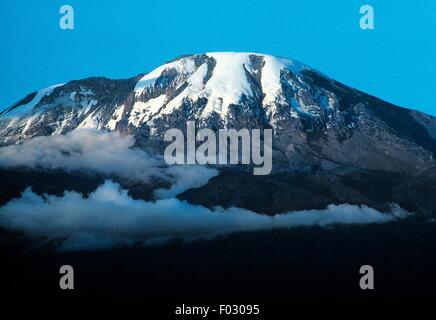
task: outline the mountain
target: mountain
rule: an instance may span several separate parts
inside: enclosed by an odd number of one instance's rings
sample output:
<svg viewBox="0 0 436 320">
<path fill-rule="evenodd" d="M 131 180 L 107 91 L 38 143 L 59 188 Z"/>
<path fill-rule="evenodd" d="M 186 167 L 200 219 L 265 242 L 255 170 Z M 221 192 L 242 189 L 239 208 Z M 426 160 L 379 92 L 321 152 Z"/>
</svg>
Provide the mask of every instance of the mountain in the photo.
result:
<svg viewBox="0 0 436 320">
<path fill-rule="evenodd" d="M 184 56 L 165 64 L 146 74 L 123 80 L 115 80 L 99 77 L 73 81 L 31 93 L 0 113 L 0 146 L 19 143 L 37 136 L 65 134 L 77 128 L 91 128 L 134 135 L 137 146 L 161 152 L 163 147 L 162 137 L 168 128 L 185 128 L 187 120 L 195 120 L 198 128 L 273 128 L 273 171 L 270 176 L 254 177 L 242 167 L 223 167 L 221 173 L 202 188 L 189 190 L 179 197 L 206 205 L 239 206 L 266 213 L 275 213 L 295 209 L 321 208 L 331 203 L 347 203 L 366 204 L 384 211 L 393 202 L 413 211 L 432 213 L 436 207 L 432 200 L 426 200 L 426 192 L 433 191 L 436 180 L 436 118 L 420 112 L 399 107 L 347 86 L 299 62 L 257 53 L 219 52 Z M 414 186 L 414 192 L 410 192 L 410 185 Z"/>
</svg>

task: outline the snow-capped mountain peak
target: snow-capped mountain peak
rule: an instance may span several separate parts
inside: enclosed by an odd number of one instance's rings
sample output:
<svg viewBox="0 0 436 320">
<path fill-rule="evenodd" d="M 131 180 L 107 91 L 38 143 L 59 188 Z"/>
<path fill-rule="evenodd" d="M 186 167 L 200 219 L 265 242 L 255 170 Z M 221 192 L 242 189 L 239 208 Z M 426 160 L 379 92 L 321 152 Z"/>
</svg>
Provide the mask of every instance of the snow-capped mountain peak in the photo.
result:
<svg viewBox="0 0 436 320">
<path fill-rule="evenodd" d="M 51 106 L 54 112 L 68 113 L 55 127 L 52 133 L 62 133 L 70 129 L 72 121 L 79 128 L 92 128 L 114 130 L 126 118 L 127 124 L 138 128 L 160 118 L 165 117 L 188 105 L 196 105 L 194 117 L 207 121 L 208 118 L 218 116 L 225 127 L 234 115 L 234 107 L 255 103 L 261 105 L 273 126 L 275 122 L 274 116 L 277 104 L 289 104 L 292 108 L 291 112 L 293 117 L 297 117 L 301 114 L 315 114 L 318 107 L 316 102 L 308 105 L 301 94 L 306 88 L 300 78 L 302 71 L 311 69 L 298 62 L 263 54 L 235 52 L 212 52 L 208 53 L 184 56 L 163 65 L 140 77 L 117 81 L 99 78 L 86 79 L 80 84 L 76 81 L 40 90 L 30 101 L 20 102 L 0 113 L 0 122 L 5 123 L 7 119 L 15 118 L 16 122 L 9 122 L 6 126 L 7 132 L 19 131 L 22 139 L 33 135 L 26 132 L 30 127 L 45 118 L 48 114 L 40 112 Z M 109 87 L 102 91 L 105 85 L 114 86 L 116 81 L 123 94 L 113 97 L 120 102 L 109 101 L 113 93 Z M 292 87 L 293 95 L 285 94 L 285 86 Z M 321 93 L 325 101 L 335 101 Z M 121 89 L 120 83 L 129 85 Z M 259 114 L 259 109 L 251 111 Z"/>
<path fill-rule="evenodd" d="M 208 102 L 202 111 L 201 116 L 206 117 L 215 112 L 225 119 L 228 113 L 229 106 L 239 104 L 242 97 L 253 97 L 255 93 L 250 78 L 258 78 L 264 95 L 263 104 L 265 105 L 274 103 L 281 94 L 281 71 L 286 70 L 298 74 L 302 69 L 310 69 L 298 62 L 264 54 L 235 52 L 210 52 L 202 56 L 207 60 L 196 64 L 195 60 L 201 59 L 202 55 L 195 55 L 183 57 L 159 67 L 142 77 L 135 86 L 135 92 L 136 96 L 143 94 L 145 90 L 152 90 L 158 79 L 174 72 L 179 76 L 172 80 L 182 86 L 185 81 L 187 88 L 171 99 L 162 96 L 155 100 L 149 99 L 150 103 L 142 105 L 139 98 L 139 108 L 144 107 L 151 111 L 138 122 L 133 119 L 129 122 L 136 124 L 150 119 L 153 111 L 158 111 L 164 106 L 161 113 L 168 114 L 176 108 L 181 106 L 184 100 L 196 101 L 200 98 L 206 98 Z M 207 59 L 211 59 L 214 63 L 208 63 Z M 209 72 L 212 74 L 207 78 Z"/>
<path fill-rule="evenodd" d="M 264 54 L 233 52 L 213 52 L 180 57 L 159 67 L 148 73 L 123 80 L 115 80 L 99 77 L 73 81 L 30 94 L 12 106 L 0 113 L 0 145 L 14 144 L 36 136 L 63 134 L 79 128 L 92 128 L 105 131 L 117 131 L 135 136 L 140 146 L 162 142 L 162 138 L 167 128 L 184 128 L 187 121 L 195 120 L 200 127 L 207 127 L 214 130 L 222 128 L 274 128 L 274 147 L 280 154 L 285 168 L 309 169 L 315 167 L 330 167 L 342 162 L 356 167 L 383 170 L 412 170 L 425 168 L 434 164 L 436 149 L 434 118 L 420 113 L 397 107 L 342 84 L 298 62 Z"/>
</svg>

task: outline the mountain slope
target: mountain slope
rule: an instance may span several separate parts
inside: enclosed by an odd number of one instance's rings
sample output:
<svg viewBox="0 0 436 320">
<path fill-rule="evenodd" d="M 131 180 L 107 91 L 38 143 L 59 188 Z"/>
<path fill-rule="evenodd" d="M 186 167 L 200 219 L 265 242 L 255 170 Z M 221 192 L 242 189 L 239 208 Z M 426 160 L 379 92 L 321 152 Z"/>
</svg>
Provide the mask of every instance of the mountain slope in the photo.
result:
<svg viewBox="0 0 436 320">
<path fill-rule="evenodd" d="M 346 86 L 298 62 L 261 54 L 228 52 L 185 56 L 158 67 L 150 73 L 124 80 L 112 80 L 104 78 L 91 78 L 75 81 L 41 90 L 26 97 L 0 114 L 0 145 L 14 144 L 39 135 L 64 134 L 77 128 L 93 128 L 136 135 L 139 147 L 159 144 L 166 129 L 171 127 L 184 128 L 186 121 L 195 119 L 199 127 L 220 128 L 274 128 L 274 170 L 308 171 L 318 168 L 329 169 L 344 165 L 365 169 L 384 170 L 402 172 L 418 172 L 434 166 L 434 155 L 436 151 L 436 118 L 424 114 L 395 106 Z"/>
<path fill-rule="evenodd" d="M 251 168 L 244 165 L 220 167 L 221 174 L 202 187 L 185 191 L 179 198 L 207 206 L 239 207 L 269 214 L 306 209 L 321 209 L 332 203 L 364 204 L 387 212 L 393 202 L 408 210 L 432 215 L 436 210 L 435 202 L 425 200 L 435 184 L 436 118 L 425 114 L 396 106 L 342 84 L 298 62 L 256 53 L 208 53 L 181 57 L 157 68 L 149 73 L 123 80 L 114 80 L 103 78 L 89 78 L 54 86 L 32 93 L 0 113 L 0 146 L 18 143 L 37 136 L 63 134 L 79 128 L 93 128 L 103 131 L 116 131 L 134 136 L 138 147 L 162 154 L 165 146 L 163 135 L 168 128 L 185 129 L 187 120 L 195 120 L 198 127 L 205 127 L 217 130 L 223 128 L 273 128 L 273 169 L 271 175 L 263 177 L 252 177 Z M 10 193 L 20 193 L 20 188 Z"/>
</svg>

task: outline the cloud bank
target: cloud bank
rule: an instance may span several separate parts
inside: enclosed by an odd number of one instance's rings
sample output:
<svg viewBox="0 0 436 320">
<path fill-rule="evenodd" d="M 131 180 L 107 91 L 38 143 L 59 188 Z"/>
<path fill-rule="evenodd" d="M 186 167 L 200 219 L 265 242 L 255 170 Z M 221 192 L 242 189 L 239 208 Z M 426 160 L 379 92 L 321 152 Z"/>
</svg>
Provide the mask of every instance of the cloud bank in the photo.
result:
<svg viewBox="0 0 436 320">
<path fill-rule="evenodd" d="M 45 169 L 49 170 L 60 169 L 67 171 L 82 170 L 118 176 L 147 183 L 153 177 L 162 179 L 171 183 L 170 190 L 162 189 L 156 190 L 156 196 L 166 198 L 174 196 L 188 189 L 201 186 L 207 183 L 210 178 L 218 174 L 218 170 L 197 165 L 175 166 L 168 167 L 160 156 L 152 155 L 134 146 L 135 139 L 131 136 L 121 136 L 116 132 L 103 132 L 91 129 L 79 129 L 64 135 L 44 136 L 36 137 L 21 144 L 8 146 L 0 148 L 0 167 L 6 168 L 21 167 L 36 169 Z"/>
<path fill-rule="evenodd" d="M 12 201 L 0 208 L 0 225 L 9 229 L 23 232 L 33 238 L 46 241 L 60 240 L 60 250 L 87 250 L 109 248 L 115 245 L 130 245 L 136 243 L 150 244 L 163 242 L 174 238 L 193 239 L 210 239 L 220 235 L 241 231 L 251 231 L 314 225 L 323 226 L 344 224 L 384 223 L 401 217 L 405 214 L 398 208 L 388 215 L 365 206 L 339 205 L 330 205 L 326 210 L 313 210 L 293 212 L 272 216 L 261 215 L 247 210 L 236 208 L 225 209 L 221 208 L 210 209 L 173 198 L 148 202 L 141 200 L 135 200 L 128 196 L 127 190 L 122 190 L 119 185 L 111 181 L 107 181 L 87 198 L 83 198 L 79 193 L 67 192 L 62 197 L 50 196 L 41 197 L 32 192 L 29 188 L 23 193 L 21 198 Z"/>
<path fill-rule="evenodd" d="M 84 129 L 82 130 L 75 130 L 66 135 L 60 135 L 36 137 L 21 144 L 8 146 L 0 148 L 0 167 L 27 167 L 37 169 L 61 169 L 69 171 L 84 169 L 107 174 L 114 174 L 125 177 L 134 177 L 146 181 L 149 177 L 162 175 L 159 169 L 160 162 L 158 158 L 151 156 L 143 150 L 132 148 L 135 139 L 130 136 L 121 137 L 118 133 L 101 133 L 95 130 Z"/>
<path fill-rule="evenodd" d="M 0 208 L 0 226 L 22 232 L 39 241 L 56 241 L 62 250 L 87 250 L 109 248 L 116 245 L 130 245 L 135 243 L 152 244 L 176 238 L 191 239 L 209 239 L 217 236 L 240 231 L 250 231 L 318 225 L 377 223 L 388 222 L 401 216 L 402 212 L 398 207 L 390 214 L 385 214 L 364 206 L 338 205 L 330 205 L 327 209 L 292 212 L 273 216 L 268 216 L 238 208 L 214 208 L 213 210 L 176 199 L 176 195 L 188 189 L 202 186 L 219 173 L 216 169 L 193 165 L 168 167 L 161 158 L 134 147 L 134 138 L 130 136 L 121 136 L 117 133 L 103 133 L 96 130 L 75 130 L 68 134 L 34 138 L 22 144 L 0 148 L 0 167 L 27 167 L 35 169 L 60 169 L 68 171 L 85 170 L 137 180 L 149 184 L 152 177 L 169 181 L 172 186 L 168 189 L 158 189 L 154 191 L 157 201 L 151 202 L 133 199 L 117 184 L 108 180 L 86 198 L 75 192 L 65 192 L 62 197 L 50 196 L 38 196 L 29 187 L 20 197 Z"/>
</svg>

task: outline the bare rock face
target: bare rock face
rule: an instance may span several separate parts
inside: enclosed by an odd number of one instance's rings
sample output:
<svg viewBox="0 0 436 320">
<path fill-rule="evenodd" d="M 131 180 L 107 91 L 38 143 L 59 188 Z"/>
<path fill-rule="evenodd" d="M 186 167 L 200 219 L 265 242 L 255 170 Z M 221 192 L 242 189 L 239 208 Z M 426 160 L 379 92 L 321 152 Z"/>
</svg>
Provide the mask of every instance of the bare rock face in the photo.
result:
<svg viewBox="0 0 436 320">
<path fill-rule="evenodd" d="M 162 152 L 164 132 L 170 128 L 185 129 L 187 120 L 195 120 L 198 127 L 217 130 L 223 128 L 273 128 L 273 171 L 271 177 L 261 178 L 246 177 L 243 167 L 236 166 L 226 169 L 226 173 L 211 180 L 205 188 L 211 191 L 209 201 L 203 192 L 188 191 L 182 196 L 193 202 L 216 204 L 212 195 L 226 205 L 254 206 L 250 199 L 256 198 L 276 204 L 266 208 L 260 202 L 255 211 L 276 213 L 292 209 L 322 207 L 329 203 L 341 203 L 346 202 L 371 205 L 383 209 L 391 201 L 401 202 L 403 192 L 409 192 L 407 200 L 402 200 L 408 208 L 430 212 L 435 209 L 435 204 L 424 200 L 424 194 L 436 179 L 431 168 L 436 166 L 436 118 L 425 114 L 396 106 L 342 84 L 298 62 L 262 54 L 250 53 L 223 52 L 184 56 L 163 65 L 148 73 L 124 80 L 114 80 L 103 78 L 89 78 L 55 86 L 32 93 L 0 113 L 0 146 L 19 143 L 37 136 L 63 134 L 79 128 L 93 128 L 104 131 L 117 131 L 135 136 L 137 147 Z M 242 189 L 235 194 L 236 187 L 247 182 L 259 185 L 245 196 Z M 290 200 L 276 199 L 275 188 L 284 191 L 283 196 Z M 269 185 L 271 190 L 260 196 L 265 190 L 261 185 Z M 410 191 L 410 185 L 416 186 L 415 193 Z M 390 183 L 381 183 L 381 179 L 389 179 Z M 367 191 L 368 185 L 375 189 Z"/>
</svg>

